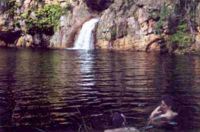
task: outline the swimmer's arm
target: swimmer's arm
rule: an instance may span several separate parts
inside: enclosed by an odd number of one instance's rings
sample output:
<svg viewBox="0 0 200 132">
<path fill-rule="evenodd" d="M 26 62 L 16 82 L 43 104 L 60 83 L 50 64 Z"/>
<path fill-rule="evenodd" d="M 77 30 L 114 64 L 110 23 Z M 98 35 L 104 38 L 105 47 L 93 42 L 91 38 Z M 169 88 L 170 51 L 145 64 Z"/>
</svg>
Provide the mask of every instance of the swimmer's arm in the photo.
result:
<svg viewBox="0 0 200 132">
<path fill-rule="evenodd" d="M 175 112 L 171 113 L 167 112 L 168 113 L 162 114 L 161 113 L 160 118 L 163 119 L 171 120 L 179 114 Z"/>
<path fill-rule="evenodd" d="M 152 119 L 154 120 L 168 120 L 168 115 L 167 114 L 163 114 L 158 116 L 157 116 Z"/>
<path fill-rule="evenodd" d="M 150 122 L 149 120 L 148 125 L 151 125 L 149 124 L 154 125 L 161 125 L 169 121 L 166 115 L 167 114 L 161 114 L 163 115 L 156 116 L 150 119 Z"/>
<path fill-rule="evenodd" d="M 149 118 L 150 119 L 151 119 L 161 114 L 163 112 L 160 110 L 160 106 L 158 106 L 151 114 Z"/>
<path fill-rule="evenodd" d="M 154 122 L 154 118 L 157 117 L 162 114 L 162 110 L 161 112 L 160 107 L 159 105 L 151 114 L 148 120 L 148 124 L 152 124 Z"/>
</svg>

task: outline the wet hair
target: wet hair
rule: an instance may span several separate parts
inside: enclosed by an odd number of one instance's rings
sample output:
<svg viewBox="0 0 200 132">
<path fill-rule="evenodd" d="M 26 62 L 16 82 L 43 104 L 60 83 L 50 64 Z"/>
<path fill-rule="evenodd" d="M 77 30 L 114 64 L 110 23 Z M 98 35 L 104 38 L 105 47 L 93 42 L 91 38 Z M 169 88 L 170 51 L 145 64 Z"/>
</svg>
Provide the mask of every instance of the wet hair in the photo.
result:
<svg viewBox="0 0 200 132">
<path fill-rule="evenodd" d="M 165 103 L 167 105 L 172 107 L 173 105 L 173 97 L 169 95 L 164 95 L 163 97 L 162 95 L 162 99 Z"/>
</svg>

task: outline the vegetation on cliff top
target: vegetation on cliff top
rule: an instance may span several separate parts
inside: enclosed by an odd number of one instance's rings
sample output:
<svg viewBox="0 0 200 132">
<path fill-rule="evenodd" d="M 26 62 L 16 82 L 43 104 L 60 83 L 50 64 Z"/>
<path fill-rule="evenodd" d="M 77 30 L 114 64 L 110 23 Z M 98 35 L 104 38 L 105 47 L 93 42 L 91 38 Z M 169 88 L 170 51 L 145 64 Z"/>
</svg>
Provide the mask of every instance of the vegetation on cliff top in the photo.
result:
<svg viewBox="0 0 200 132">
<path fill-rule="evenodd" d="M 33 12 L 30 9 L 29 11 L 22 14 L 21 15 L 22 19 L 24 19 L 27 26 L 27 31 L 29 32 L 33 31 L 42 32 L 48 30 L 54 29 L 55 30 L 59 24 L 59 20 L 62 13 L 62 8 L 58 5 L 46 5 L 42 8 L 38 9 Z"/>
<path fill-rule="evenodd" d="M 156 24 L 155 30 L 157 34 L 161 34 L 163 32 L 164 28 L 165 25 L 166 27 L 166 22 L 169 18 L 169 17 L 171 14 L 170 10 L 168 6 L 169 5 L 164 4 L 160 11 L 159 15 L 159 19 L 157 23 Z M 155 16 L 158 16 L 152 13 L 151 17 L 155 17 L 156 18 Z"/>
<path fill-rule="evenodd" d="M 180 4 L 174 5 L 173 10 L 169 8 L 169 6 L 165 4 L 161 7 L 159 14 L 158 13 L 159 18 L 156 24 L 155 30 L 157 34 L 161 35 L 161 37 L 163 37 L 162 34 L 170 36 L 165 40 L 170 43 L 172 47 L 176 47 L 179 49 L 184 49 L 189 47 L 194 43 L 195 23 L 195 5 L 193 4 L 198 4 L 193 1 L 188 1 L 184 0 L 179 3 Z M 152 16 L 154 15 L 153 13 Z"/>
<path fill-rule="evenodd" d="M 193 42 L 192 40 L 192 36 L 189 32 L 188 29 L 189 31 L 188 27 L 189 28 L 187 23 L 185 21 L 181 21 L 178 26 L 177 25 L 176 32 L 174 34 L 170 35 L 169 41 L 170 39 L 171 44 L 177 44 L 178 46 L 178 48 L 185 48 L 189 47 L 192 43 Z"/>
</svg>

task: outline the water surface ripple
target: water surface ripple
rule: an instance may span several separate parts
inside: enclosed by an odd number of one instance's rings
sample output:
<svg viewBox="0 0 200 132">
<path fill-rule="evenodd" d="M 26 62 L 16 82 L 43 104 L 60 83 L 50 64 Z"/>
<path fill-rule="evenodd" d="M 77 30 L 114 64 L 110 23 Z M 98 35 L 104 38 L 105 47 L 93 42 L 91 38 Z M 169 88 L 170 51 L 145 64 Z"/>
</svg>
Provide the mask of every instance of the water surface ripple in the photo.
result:
<svg viewBox="0 0 200 132">
<path fill-rule="evenodd" d="M 103 51 L 76 51 L 56 50 L 52 51 L 46 50 L 37 51 L 39 50 L 4 49 L 0 49 L 0 56 L 0 124 L 6 128 L 13 127 L 21 127 L 42 128 L 42 129 L 66 127 L 76 130 L 82 123 L 81 117 L 85 119 L 87 125 L 97 130 L 102 130 L 110 127 L 111 116 L 113 111 L 121 111 L 126 115 L 129 126 L 134 126 L 139 128 L 145 125 L 147 119 L 149 114 L 158 104 L 161 96 L 167 93 L 174 97 L 176 104 L 174 109 L 179 112 L 178 120 L 181 120 L 177 131 L 196 131 L 200 129 L 200 56 L 177 56 L 163 55 L 148 53 L 143 53 Z"/>
</svg>

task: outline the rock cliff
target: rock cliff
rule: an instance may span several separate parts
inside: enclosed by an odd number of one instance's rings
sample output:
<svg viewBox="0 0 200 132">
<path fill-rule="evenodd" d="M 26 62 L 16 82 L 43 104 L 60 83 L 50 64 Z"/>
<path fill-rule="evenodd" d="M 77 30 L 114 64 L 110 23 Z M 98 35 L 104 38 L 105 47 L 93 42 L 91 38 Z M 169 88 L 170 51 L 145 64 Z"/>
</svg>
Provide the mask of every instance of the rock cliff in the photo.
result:
<svg viewBox="0 0 200 132">
<path fill-rule="evenodd" d="M 78 33 L 84 22 L 85 22 L 93 17 L 101 18 L 96 29 L 96 42 L 95 47 L 102 49 L 125 50 L 150 51 L 172 52 L 185 51 L 196 51 L 200 49 L 200 27 L 199 29 L 200 21 L 200 3 L 196 0 L 186 1 L 188 0 L 8 0 L 10 1 L 2 0 L 0 3 L 0 41 L 2 45 L 7 46 L 13 45 L 17 46 L 32 47 L 59 48 L 63 48 L 72 47 Z M 20 33 L 12 39 L 14 41 L 8 43 L 7 38 L 1 36 L 4 34 L 11 34 L 14 32 Z"/>
</svg>

